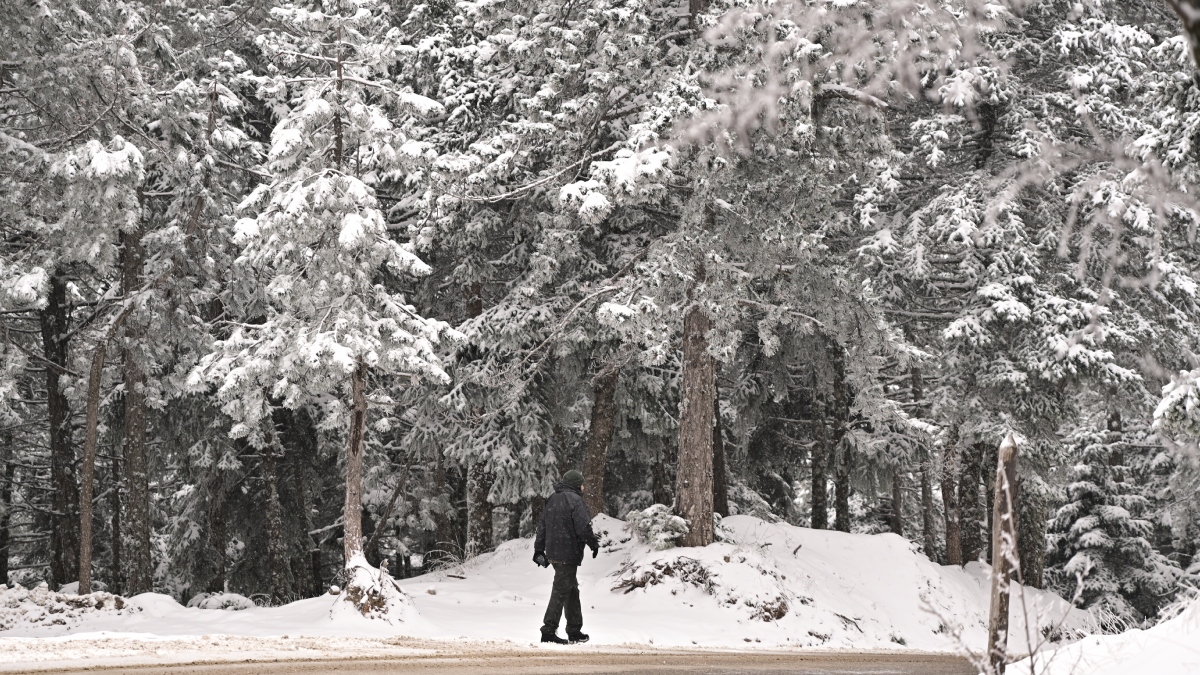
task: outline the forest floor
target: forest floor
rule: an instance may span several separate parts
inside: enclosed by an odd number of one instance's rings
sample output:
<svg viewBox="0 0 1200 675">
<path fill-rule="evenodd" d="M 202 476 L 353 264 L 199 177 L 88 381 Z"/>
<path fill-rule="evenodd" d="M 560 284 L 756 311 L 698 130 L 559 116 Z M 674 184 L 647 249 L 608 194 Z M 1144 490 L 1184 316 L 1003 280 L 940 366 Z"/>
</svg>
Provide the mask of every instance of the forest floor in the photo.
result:
<svg viewBox="0 0 1200 675">
<path fill-rule="evenodd" d="M 579 575 L 586 631 L 592 635 L 589 650 L 697 650 L 800 653 L 869 652 L 903 655 L 979 653 L 984 648 L 990 571 L 980 563 L 945 568 L 930 561 L 908 541 L 894 534 L 865 535 L 801 528 L 738 515 L 723 520 L 721 541 L 707 547 L 656 551 L 632 538 L 622 521 L 598 515 L 594 524 L 603 541 L 598 559 L 586 558 Z M 71 607 L 72 596 L 16 588 L 0 594 L 0 669 L 42 665 L 161 664 L 243 660 L 401 658 L 444 651 L 447 641 L 458 649 L 547 650 L 536 641 L 553 574 L 532 564 L 532 540 L 519 538 L 463 564 L 399 582 L 408 596 L 397 621 L 367 620 L 331 594 L 278 607 L 251 607 L 238 611 L 184 607 L 168 595 L 146 594 L 129 598 L 122 610 Z M 1045 634 L 1068 639 L 1091 633 L 1091 617 L 1051 593 L 1015 586 L 1010 651 L 1023 654 Z"/>
</svg>

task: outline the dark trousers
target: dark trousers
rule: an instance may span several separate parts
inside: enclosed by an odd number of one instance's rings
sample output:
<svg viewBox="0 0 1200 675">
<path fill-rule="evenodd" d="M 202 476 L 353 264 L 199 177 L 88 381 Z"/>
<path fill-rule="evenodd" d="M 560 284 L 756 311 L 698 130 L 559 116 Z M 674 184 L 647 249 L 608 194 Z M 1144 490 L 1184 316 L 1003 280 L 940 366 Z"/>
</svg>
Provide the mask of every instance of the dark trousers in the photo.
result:
<svg viewBox="0 0 1200 675">
<path fill-rule="evenodd" d="M 577 574 L 578 566 L 554 562 L 555 575 L 550 600 L 544 617 L 543 634 L 556 634 L 564 608 L 566 613 L 566 627 L 568 635 L 581 632 L 583 623 Z"/>
</svg>

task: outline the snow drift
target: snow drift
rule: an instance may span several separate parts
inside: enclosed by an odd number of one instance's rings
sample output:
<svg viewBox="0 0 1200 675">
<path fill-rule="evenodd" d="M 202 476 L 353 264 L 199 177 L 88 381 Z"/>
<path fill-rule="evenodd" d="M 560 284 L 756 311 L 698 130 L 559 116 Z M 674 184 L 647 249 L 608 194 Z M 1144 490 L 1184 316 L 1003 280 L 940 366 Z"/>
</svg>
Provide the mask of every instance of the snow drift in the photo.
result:
<svg viewBox="0 0 1200 675">
<path fill-rule="evenodd" d="M 1056 650 L 1040 652 L 1035 658 L 1035 672 L 1044 675 L 1130 675 L 1148 673 L 1156 675 L 1195 675 L 1200 672 L 1200 598 L 1196 598 L 1177 616 L 1146 630 L 1133 630 L 1115 635 L 1093 635 Z M 1010 672 L 1031 672 L 1030 663 L 1028 659 L 1010 667 Z"/>
<path fill-rule="evenodd" d="M 603 542 L 599 559 L 586 558 L 579 575 L 586 630 L 596 645 L 634 644 L 694 648 L 795 648 L 954 651 L 984 648 L 988 602 L 988 568 L 975 562 L 965 568 L 937 566 L 915 550 L 914 545 L 897 535 L 858 535 L 768 523 L 750 516 L 733 516 L 722 521 L 722 541 L 707 547 L 658 550 L 637 540 L 623 521 L 599 515 L 593 523 Z M 101 631 L 169 637 L 190 635 L 411 637 L 440 639 L 509 640 L 522 644 L 536 643 L 553 573 L 532 563 L 532 540 L 513 540 L 460 566 L 386 585 L 399 620 L 377 621 L 339 607 L 339 596 L 327 595 L 272 608 L 250 607 L 235 612 L 184 607 L 164 595 L 146 594 L 129 599 L 124 609 L 84 611 L 53 625 L 40 621 L 8 621 L 0 636 L 51 636 Z M 1027 636 L 1074 634 L 1090 630 L 1090 616 L 1051 594 L 1027 588 L 1013 604 L 1012 651 L 1023 652 Z M 1028 608 L 1031 620 L 1027 629 L 1022 607 Z"/>
</svg>

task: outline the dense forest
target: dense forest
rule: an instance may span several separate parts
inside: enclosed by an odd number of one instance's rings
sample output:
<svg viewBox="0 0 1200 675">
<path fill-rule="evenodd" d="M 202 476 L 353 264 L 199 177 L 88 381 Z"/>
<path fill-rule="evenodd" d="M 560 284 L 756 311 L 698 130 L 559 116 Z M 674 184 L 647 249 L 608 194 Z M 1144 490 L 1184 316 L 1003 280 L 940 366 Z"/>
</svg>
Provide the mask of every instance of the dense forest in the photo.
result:
<svg viewBox="0 0 1200 675">
<path fill-rule="evenodd" d="M 128 595 L 154 590 L 182 599 L 227 589 L 272 604 L 323 593 L 358 555 L 399 575 L 472 556 L 532 531 L 552 484 L 569 468 L 583 470 L 590 510 L 618 517 L 662 503 L 689 522 L 684 545 L 707 545 L 721 516 L 745 514 L 815 528 L 902 535 L 943 565 L 988 559 L 997 447 L 1010 431 L 1019 441 L 1019 549 L 1023 581 L 1072 597 L 1116 628 L 1148 622 L 1200 575 L 1200 244 L 1200 70 L 1200 4 L 1190 0 L 781 0 L 763 5 L 741 0 L 331 0 L 291 3 L 272 0 L 0 0 L 0 583 L 90 584 Z"/>
</svg>

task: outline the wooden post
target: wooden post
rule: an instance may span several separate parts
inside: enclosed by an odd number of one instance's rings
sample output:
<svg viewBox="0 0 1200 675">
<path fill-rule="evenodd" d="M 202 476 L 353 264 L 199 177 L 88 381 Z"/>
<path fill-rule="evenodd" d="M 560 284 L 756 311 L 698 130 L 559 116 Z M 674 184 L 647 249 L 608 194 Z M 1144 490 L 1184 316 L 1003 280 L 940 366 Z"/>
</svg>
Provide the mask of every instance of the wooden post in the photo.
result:
<svg viewBox="0 0 1200 675">
<path fill-rule="evenodd" d="M 987 653 L 992 674 L 1000 675 L 1004 673 L 1007 647 L 1010 583 L 1019 568 L 1017 526 L 1017 470 L 1018 447 L 1010 432 L 999 448 L 995 485 L 993 516 L 992 547 L 994 553 Z"/>
</svg>

